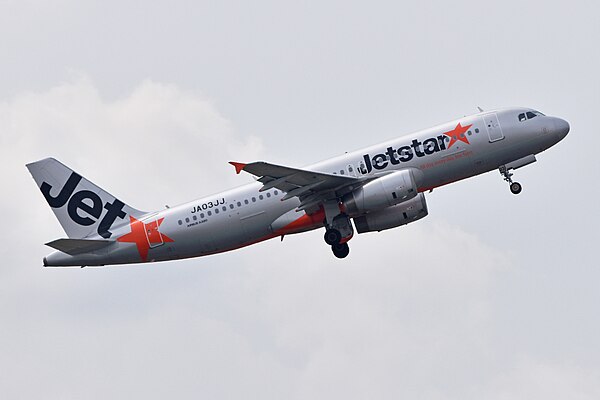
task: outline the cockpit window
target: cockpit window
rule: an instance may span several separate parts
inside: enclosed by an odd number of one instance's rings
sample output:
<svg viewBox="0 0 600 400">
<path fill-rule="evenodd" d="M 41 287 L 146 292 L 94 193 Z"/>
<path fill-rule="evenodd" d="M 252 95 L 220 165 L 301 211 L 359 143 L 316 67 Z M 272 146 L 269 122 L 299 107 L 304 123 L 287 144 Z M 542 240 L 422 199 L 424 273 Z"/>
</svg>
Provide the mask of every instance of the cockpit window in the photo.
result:
<svg viewBox="0 0 600 400">
<path fill-rule="evenodd" d="M 535 118 L 533 117 L 540 116 L 545 116 L 544 114 L 538 111 L 529 111 L 525 113 L 520 113 L 518 116 L 518 120 L 521 122 L 525 121 L 528 119 Z"/>
</svg>

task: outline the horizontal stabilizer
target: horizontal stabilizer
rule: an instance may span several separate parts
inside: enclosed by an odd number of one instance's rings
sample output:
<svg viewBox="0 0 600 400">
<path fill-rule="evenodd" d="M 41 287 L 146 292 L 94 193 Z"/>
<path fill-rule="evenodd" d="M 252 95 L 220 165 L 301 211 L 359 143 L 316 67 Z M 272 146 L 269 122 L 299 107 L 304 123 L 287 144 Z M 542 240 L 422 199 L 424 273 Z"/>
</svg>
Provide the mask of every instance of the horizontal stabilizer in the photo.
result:
<svg viewBox="0 0 600 400">
<path fill-rule="evenodd" d="M 45 244 L 55 249 L 70 255 L 76 255 L 90 252 L 104 248 L 115 242 L 111 240 L 97 240 L 75 239 L 70 239 L 64 238 L 55 240 Z"/>
</svg>

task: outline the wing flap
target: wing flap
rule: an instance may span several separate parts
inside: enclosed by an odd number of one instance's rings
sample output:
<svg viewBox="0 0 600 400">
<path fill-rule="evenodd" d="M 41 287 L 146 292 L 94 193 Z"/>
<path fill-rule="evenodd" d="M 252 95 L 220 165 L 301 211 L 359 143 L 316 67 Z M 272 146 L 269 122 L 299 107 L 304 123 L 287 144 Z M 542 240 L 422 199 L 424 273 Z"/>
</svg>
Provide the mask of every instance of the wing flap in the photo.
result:
<svg viewBox="0 0 600 400">
<path fill-rule="evenodd" d="M 102 249 L 102 248 L 106 247 L 115 242 L 111 240 L 98 240 L 76 239 L 71 239 L 63 238 L 61 239 L 57 239 L 53 241 L 45 244 L 48 246 L 65 253 L 71 255 L 76 255 L 90 252 Z"/>
</svg>

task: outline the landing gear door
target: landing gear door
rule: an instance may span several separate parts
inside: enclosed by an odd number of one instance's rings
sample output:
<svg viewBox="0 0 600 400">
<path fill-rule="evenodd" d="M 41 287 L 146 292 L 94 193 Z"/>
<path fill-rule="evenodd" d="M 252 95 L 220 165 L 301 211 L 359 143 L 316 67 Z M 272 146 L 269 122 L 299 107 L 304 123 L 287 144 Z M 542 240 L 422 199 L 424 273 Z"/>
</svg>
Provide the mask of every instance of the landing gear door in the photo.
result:
<svg viewBox="0 0 600 400">
<path fill-rule="evenodd" d="M 145 220 L 144 224 L 146 236 L 150 248 L 158 247 L 164 244 L 164 240 L 159 228 L 159 221 L 156 217 L 152 217 Z"/>
<path fill-rule="evenodd" d="M 504 139 L 504 135 L 501 127 L 496 113 L 491 113 L 481 117 L 486 127 L 490 143 L 498 141 Z"/>
</svg>

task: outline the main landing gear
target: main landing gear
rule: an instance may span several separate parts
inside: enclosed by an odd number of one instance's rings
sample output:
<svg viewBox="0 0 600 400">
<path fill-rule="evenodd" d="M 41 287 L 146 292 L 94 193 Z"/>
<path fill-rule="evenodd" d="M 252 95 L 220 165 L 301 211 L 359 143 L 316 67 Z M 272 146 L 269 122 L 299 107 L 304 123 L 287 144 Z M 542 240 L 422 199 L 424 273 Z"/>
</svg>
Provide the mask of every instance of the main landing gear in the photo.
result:
<svg viewBox="0 0 600 400">
<path fill-rule="evenodd" d="M 325 242 L 330 245 L 333 253 L 338 258 L 344 258 L 348 256 L 350 250 L 347 242 L 353 235 L 353 228 L 349 217 L 345 214 L 338 214 L 333 220 L 330 226 L 326 230 L 324 237 Z"/>
<path fill-rule="evenodd" d="M 499 168 L 500 173 L 509 184 L 510 191 L 515 195 L 519 194 L 522 190 L 522 186 L 521 184 L 517 182 L 513 182 L 512 179 L 513 174 L 509 172 L 507 168 L 504 165 Z"/>
<path fill-rule="evenodd" d="M 350 250 L 348 245 L 347 243 L 343 243 L 343 244 L 338 243 L 331 246 L 333 254 L 338 258 L 342 259 L 348 256 Z"/>
<path fill-rule="evenodd" d="M 324 236 L 324 240 L 328 245 L 332 246 L 335 244 L 339 244 L 342 238 L 341 234 L 338 230 L 333 228 L 328 228 L 330 229 L 327 229 Z"/>
<path fill-rule="evenodd" d="M 333 253 L 337 258 L 345 258 L 349 253 L 349 247 L 347 243 L 348 242 L 340 243 L 342 240 L 342 235 L 338 229 L 332 228 L 328 228 L 325 233 L 324 238 L 325 242 L 330 245 Z"/>
</svg>

